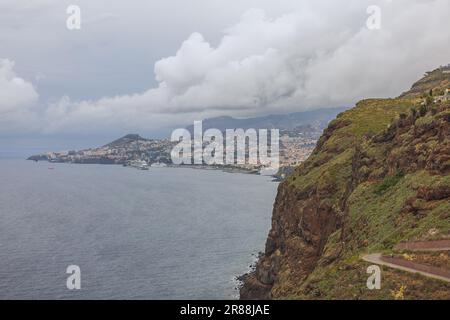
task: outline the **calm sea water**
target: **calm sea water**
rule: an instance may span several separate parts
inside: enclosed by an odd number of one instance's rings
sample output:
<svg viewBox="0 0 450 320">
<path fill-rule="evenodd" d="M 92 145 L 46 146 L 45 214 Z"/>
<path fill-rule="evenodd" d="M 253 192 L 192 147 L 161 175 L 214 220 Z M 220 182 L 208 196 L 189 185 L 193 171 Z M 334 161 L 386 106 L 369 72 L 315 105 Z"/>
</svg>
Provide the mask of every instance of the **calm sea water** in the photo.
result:
<svg viewBox="0 0 450 320">
<path fill-rule="evenodd" d="M 265 239 L 270 226 L 271 213 L 277 185 L 267 177 L 204 170 L 169 168 L 152 168 L 147 172 L 119 166 L 36 163 L 22 160 L 0 160 L 0 299 L 232 299 L 237 297 L 235 277 L 246 272 L 258 252 L 263 250 Z M 81 267 L 81 290 L 67 290 L 66 285 L 66 267 L 73 264 Z"/>
</svg>

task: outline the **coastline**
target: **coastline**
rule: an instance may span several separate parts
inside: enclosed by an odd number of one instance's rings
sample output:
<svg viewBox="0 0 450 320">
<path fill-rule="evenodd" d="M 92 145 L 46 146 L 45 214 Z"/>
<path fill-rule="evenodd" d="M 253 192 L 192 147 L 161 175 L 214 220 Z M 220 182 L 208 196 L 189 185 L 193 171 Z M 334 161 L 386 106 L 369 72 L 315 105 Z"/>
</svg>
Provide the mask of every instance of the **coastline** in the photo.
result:
<svg viewBox="0 0 450 320">
<path fill-rule="evenodd" d="M 236 173 L 247 174 L 260 175 L 260 169 L 245 168 L 227 165 L 182 165 L 167 164 L 163 167 L 170 168 L 187 168 L 201 170 L 217 170 L 229 173 Z M 95 162 L 77 162 L 55 161 L 51 161 L 47 159 L 37 159 L 32 156 L 23 160 L 29 161 L 40 162 L 44 161 L 50 163 L 72 164 L 87 165 L 93 164 L 104 165 L 114 165 L 123 166 L 123 163 L 114 163 L 97 161 Z M 150 167 L 151 168 L 158 168 L 156 167 Z"/>
</svg>

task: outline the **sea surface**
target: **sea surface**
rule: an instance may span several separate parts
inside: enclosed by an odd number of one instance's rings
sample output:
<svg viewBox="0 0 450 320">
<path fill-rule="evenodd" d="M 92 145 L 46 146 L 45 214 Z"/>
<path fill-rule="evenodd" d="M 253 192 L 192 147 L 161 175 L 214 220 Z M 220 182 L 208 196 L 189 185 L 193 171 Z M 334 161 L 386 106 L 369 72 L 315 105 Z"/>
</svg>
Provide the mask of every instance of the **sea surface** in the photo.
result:
<svg viewBox="0 0 450 320">
<path fill-rule="evenodd" d="M 208 170 L 181 168 L 152 168 L 148 171 L 109 165 L 57 164 L 8 159 L 0 161 L 0 299 L 234 299 L 238 297 L 235 277 L 247 272 L 259 251 L 263 250 L 266 237 L 270 227 L 272 206 L 275 198 L 277 185 L 268 177 Z M 67 275 L 66 270 L 69 265 L 78 265 L 81 270 L 81 290 L 69 290 L 66 286 Z"/>
</svg>

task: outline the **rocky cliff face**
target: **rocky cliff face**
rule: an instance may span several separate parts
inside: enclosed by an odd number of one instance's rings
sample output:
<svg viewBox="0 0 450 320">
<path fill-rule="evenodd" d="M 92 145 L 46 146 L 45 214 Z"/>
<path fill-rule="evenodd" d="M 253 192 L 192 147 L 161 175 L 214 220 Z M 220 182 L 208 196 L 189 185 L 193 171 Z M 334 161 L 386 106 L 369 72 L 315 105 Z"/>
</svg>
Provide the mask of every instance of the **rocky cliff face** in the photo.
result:
<svg viewBox="0 0 450 320">
<path fill-rule="evenodd" d="M 255 271 L 247 277 L 241 290 L 241 299 L 281 299 L 290 298 L 321 299 L 388 298 L 401 286 L 406 287 L 406 296 L 413 298 L 450 298 L 450 285 L 388 270 L 383 273 L 383 289 L 375 292 L 366 289 L 366 264 L 359 259 L 362 253 L 378 251 L 389 251 L 400 241 L 418 239 L 441 239 L 450 237 L 450 103 L 422 103 L 429 91 L 441 91 L 448 85 L 450 76 L 436 69 L 412 87 L 411 91 L 396 99 L 363 100 L 356 107 L 341 114 L 326 129 L 311 157 L 297 169 L 294 175 L 280 184 L 274 207 L 271 229 L 267 239 L 265 252 L 257 264 Z"/>
</svg>

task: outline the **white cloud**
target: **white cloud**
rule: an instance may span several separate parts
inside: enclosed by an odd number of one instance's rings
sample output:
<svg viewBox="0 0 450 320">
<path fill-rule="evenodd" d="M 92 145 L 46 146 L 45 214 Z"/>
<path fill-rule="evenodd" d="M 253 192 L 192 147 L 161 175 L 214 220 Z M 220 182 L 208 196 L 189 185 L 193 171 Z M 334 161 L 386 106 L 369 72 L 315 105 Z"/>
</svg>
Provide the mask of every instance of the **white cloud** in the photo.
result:
<svg viewBox="0 0 450 320">
<path fill-rule="evenodd" d="M 33 85 L 29 82 L 16 75 L 14 68 L 14 62 L 7 59 L 0 59 L 0 133 L 7 134 L 34 132 L 40 128 L 40 124 L 37 115 L 33 109 L 38 101 L 39 96 Z"/>
<path fill-rule="evenodd" d="M 0 59 L 0 115 L 6 115 L 4 114 L 19 112 L 29 108 L 37 101 L 38 95 L 32 84 L 19 77 L 17 77 L 14 71 L 14 62 L 6 59 Z"/>
<path fill-rule="evenodd" d="M 362 11 L 360 25 L 355 28 L 342 28 L 346 19 L 354 19 L 354 11 L 335 10 L 333 5 L 328 10 L 291 13 L 274 19 L 268 18 L 261 10 L 252 10 L 245 14 L 240 22 L 226 31 L 219 45 L 214 48 L 199 34 L 194 34 L 185 41 L 176 55 L 157 62 L 155 68 L 158 81 L 165 85 L 171 96 L 169 107 L 179 110 L 206 108 L 242 108 L 246 113 L 250 109 L 275 111 L 280 109 L 299 110 L 306 108 L 327 107 L 351 104 L 362 98 L 398 95 L 424 72 L 449 61 L 450 47 L 446 39 L 450 39 L 450 21 L 447 16 L 450 11 L 450 3 L 444 0 L 426 1 L 415 1 L 397 0 L 382 7 L 382 30 L 370 31 L 365 26 L 366 17 Z"/>
<path fill-rule="evenodd" d="M 302 2 L 302 9 L 272 18 L 262 10 L 254 9 L 247 11 L 237 23 L 225 29 L 221 39 L 216 45 L 212 44 L 199 32 L 192 33 L 181 45 L 174 55 L 155 62 L 154 70 L 157 86 L 138 94 L 121 95 L 93 100 L 74 101 L 67 97 L 49 106 L 41 117 L 44 131 L 49 132 L 110 130 L 117 128 L 134 131 L 171 125 L 207 116 L 226 114 L 241 116 L 278 112 L 297 111 L 321 107 L 350 106 L 361 98 L 395 96 L 405 90 L 426 71 L 448 62 L 450 55 L 450 21 L 448 17 L 450 2 L 446 0 L 411 0 L 379 1 L 382 11 L 382 29 L 373 31 L 366 29 L 366 9 L 373 1 L 360 0 L 342 1 L 323 0 L 308 3 Z"/>
<path fill-rule="evenodd" d="M 6 59 L 0 59 L 0 132 L 6 133 L 19 131 L 24 132 L 32 131 L 39 125 L 37 121 L 36 116 L 32 109 L 38 100 L 38 94 L 31 83 L 17 76 L 14 71 L 14 62 Z"/>
</svg>

